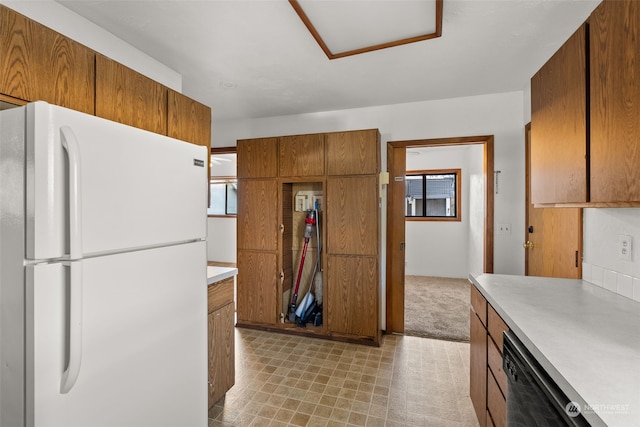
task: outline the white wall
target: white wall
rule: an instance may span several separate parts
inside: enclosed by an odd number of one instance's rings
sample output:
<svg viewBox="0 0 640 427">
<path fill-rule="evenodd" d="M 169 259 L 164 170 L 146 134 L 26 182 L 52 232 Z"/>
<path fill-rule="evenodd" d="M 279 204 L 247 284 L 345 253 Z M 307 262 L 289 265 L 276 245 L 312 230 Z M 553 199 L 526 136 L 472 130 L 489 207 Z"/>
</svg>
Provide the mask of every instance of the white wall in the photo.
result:
<svg viewBox="0 0 640 427">
<path fill-rule="evenodd" d="M 461 169 L 461 221 L 405 221 L 406 234 L 405 239 L 405 273 L 409 275 L 466 278 L 471 271 L 481 271 L 483 258 L 484 192 L 479 191 L 476 185 L 472 192 L 472 180 L 478 182 L 472 175 L 477 174 L 482 178 L 483 170 L 483 145 L 469 145 L 462 147 L 441 147 L 410 149 L 406 161 L 406 170 L 453 169 Z M 480 260 L 479 267 L 476 260 Z M 472 223 L 475 229 L 471 229 Z M 480 221 L 475 221 L 479 217 Z"/>
<path fill-rule="evenodd" d="M 236 254 L 237 250 L 236 241 L 236 228 L 237 222 L 235 217 L 208 217 L 207 223 L 208 227 L 207 240 L 207 260 L 229 263 L 236 263 Z"/>
<path fill-rule="evenodd" d="M 140 73 L 178 92 L 182 92 L 182 76 L 173 70 L 91 22 L 52 0 L 0 0 L 0 3 L 35 21 L 40 23 Z"/>
</svg>

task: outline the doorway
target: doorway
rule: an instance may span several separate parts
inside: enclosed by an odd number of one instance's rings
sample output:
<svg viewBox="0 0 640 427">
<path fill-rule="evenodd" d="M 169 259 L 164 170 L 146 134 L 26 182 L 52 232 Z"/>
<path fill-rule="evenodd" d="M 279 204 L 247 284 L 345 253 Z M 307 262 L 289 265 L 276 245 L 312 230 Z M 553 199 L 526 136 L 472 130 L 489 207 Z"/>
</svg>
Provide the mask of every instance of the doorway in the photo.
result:
<svg viewBox="0 0 640 427">
<path fill-rule="evenodd" d="M 390 179 L 387 194 L 386 297 L 386 333 L 404 333 L 405 255 L 405 188 L 406 154 L 407 148 L 422 147 L 439 147 L 483 144 L 483 173 L 485 194 L 484 201 L 484 217 L 483 272 L 488 273 L 493 273 L 493 251 L 494 183 L 493 179 L 494 161 L 494 139 L 492 135 L 484 136 L 430 139 L 403 141 L 388 141 L 387 146 L 387 162 Z"/>
</svg>

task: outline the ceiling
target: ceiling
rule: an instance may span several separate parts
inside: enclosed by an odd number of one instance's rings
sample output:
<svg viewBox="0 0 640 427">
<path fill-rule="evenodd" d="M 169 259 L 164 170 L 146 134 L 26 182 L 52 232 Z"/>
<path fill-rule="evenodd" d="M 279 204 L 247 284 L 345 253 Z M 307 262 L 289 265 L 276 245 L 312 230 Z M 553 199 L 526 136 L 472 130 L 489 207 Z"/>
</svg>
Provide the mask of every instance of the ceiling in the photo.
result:
<svg viewBox="0 0 640 427">
<path fill-rule="evenodd" d="M 328 59 L 287 0 L 142 0 L 56 0 L 61 4 L 93 22 L 181 74 L 183 78 L 183 93 L 211 107 L 214 121 L 232 119 L 265 117 L 336 110 L 523 90 L 531 77 L 587 17 L 601 0 L 444 0 L 442 36 L 438 38 L 333 60 Z M 363 15 L 362 20 L 384 31 L 387 22 L 376 22 Z M 400 0 L 349 0 L 373 4 Z"/>
</svg>

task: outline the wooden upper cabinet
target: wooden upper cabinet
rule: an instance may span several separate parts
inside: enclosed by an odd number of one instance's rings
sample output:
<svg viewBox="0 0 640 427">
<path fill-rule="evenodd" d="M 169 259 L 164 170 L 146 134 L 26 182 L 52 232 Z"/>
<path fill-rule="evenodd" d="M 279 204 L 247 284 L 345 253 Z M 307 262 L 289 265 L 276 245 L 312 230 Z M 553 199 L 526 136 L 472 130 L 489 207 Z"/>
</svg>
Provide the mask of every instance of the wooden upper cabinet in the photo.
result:
<svg viewBox="0 0 640 427">
<path fill-rule="evenodd" d="M 96 55 L 96 101 L 95 115 L 104 118 L 121 123 L 165 135 L 167 134 L 167 100 L 168 92 L 167 88 L 151 79 L 112 60 L 101 55 Z"/>
<path fill-rule="evenodd" d="M 54 104 L 90 114 L 94 114 L 95 53 L 84 46 L 42 25 L 23 16 L 0 4 L 0 93 L 28 102 L 41 100 Z"/>
<path fill-rule="evenodd" d="M 167 135 L 171 137 L 206 147 L 210 152 L 211 142 L 211 108 L 172 90 L 168 90 L 168 96 L 167 113 L 168 117 L 167 124 Z M 207 177 L 211 176 L 211 164 L 207 161 Z"/>
<path fill-rule="evenodd" d="M 592 202 L 640 202 L 640 1 L 620 1 L 604 0 L 590 17 L 590 51 L 591 71 L 590 76 L 591 98 L 591 162 L 590 181 Z"/>
<path fill-rule="evenodd" d="M 327 250 L 329 254 L 352 255 L 369 255 L 374 256 L 378 255 L 379 233 L 379 213 L 377 176 L 356 176 L 352 177 L 342 177 L 328 178 L 326 196 L 326 214 Z"/>
<path fill-rule="evenodd" d="M 168 116 L 167 127 L 167 136 L 210 148 L 211 144 L 211 108 L 172 90 L 168 90 L 168 103 L 167 112 Z"/>
<path fill-rule="evenodd" d="M 548 203 L 587 202 L 587 130 L 586 41 L 586 25 L 582 25 L 571 37 L 531 79 L 531 198 L 533 203 Z"/>
<path fill-rule="evenodd" d="M 276 178 L 278 174 L 278 137 L 271 137 L 269 138 L 262 138 L 242 140 L 237 140 L 237 178 Z"/>
<path fill-rule="evenodd" d="M 325 155 L 324 142 L 325 136 L 322 134 L 311 134 L 307 135 L 301 135 L 281 137 L 279 143 L 279 173 L 281 177 L 294 177 L 317 176 L 324 175 L 325 165 Z"/>
<path fill-rule="evenodd" d="M 377 174 L 380 169 L 380 135 L 377 129 L 328 133 L 326 141 L 327 147 L 327 175 L 348 175 Z"/>
</svg>

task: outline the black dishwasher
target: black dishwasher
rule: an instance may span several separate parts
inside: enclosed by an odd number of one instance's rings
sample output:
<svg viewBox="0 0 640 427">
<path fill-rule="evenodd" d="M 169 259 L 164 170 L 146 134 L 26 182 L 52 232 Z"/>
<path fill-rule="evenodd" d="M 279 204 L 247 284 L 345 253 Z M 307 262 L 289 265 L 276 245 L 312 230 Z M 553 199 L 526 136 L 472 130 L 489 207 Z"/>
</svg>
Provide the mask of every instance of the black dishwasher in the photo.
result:
<svg viewBox="0 0 640 427">
<path fill-rule="evenodd" d="M 580 411 L 560 389 L 511 330 L 504 333 L 503 367 L 508 380 L 507 411 L 507 427 L 540 427 L 589 426 Z"/>
</svg>

